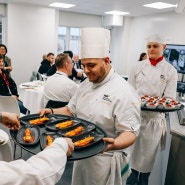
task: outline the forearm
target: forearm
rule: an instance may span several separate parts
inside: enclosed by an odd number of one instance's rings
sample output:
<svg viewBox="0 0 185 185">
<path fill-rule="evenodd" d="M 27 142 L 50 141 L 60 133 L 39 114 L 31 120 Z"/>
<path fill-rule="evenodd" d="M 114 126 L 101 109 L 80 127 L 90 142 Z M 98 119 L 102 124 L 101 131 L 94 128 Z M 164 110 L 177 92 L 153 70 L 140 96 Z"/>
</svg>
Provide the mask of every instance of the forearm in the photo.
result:
<svg viewBox="0 0 185 185">
<path fill-rule="evenodd" d="M 130 146 L 134 143 L 136 139 L 136 135 L 132 132 L 127 132 L 129 131 L 122 133 L 115 139 L 115 143 L 116 149 L 121 149 L 126 148 Z"/>
<path fill-rule="evenodd" d="M 65 107 L 60 108 L 52 109 L 53 110 L 53 114 L 60 114 L 65 115 L 72 116 L 72 115 L 68 107 L 67 106 Z M 51 113 L 52 113 L 52 112 L 51 111 Z"/>
<path fill-rule="evenodd" d="M 104 151 L 105 153 L 105 151 L 114 150 L 121 150 L 130 146 L 134 143 L 136 139 L 136 135 L 134 133 L 130 132 L 126 131 L 128 132 L 121 133 L 118 137 L 114 139 L 115 138 L 103 138 L 104 141 L 109 143 L 107 147 Z"/>
</svg>

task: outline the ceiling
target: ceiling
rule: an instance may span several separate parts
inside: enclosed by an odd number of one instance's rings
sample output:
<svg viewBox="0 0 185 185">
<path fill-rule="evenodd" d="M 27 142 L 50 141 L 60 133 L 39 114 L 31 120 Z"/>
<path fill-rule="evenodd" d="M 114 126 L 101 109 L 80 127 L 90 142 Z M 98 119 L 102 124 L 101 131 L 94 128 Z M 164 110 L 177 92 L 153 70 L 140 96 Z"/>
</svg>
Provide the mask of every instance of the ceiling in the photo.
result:
<svg viewBox="0 0 185 185">
<path fill-rule="evenodd" d="M 122 11 L 126 12 L 130 12 L 130 14 L 125 16 L 135 17 L 138 16 L 150 15 L 159 13 L 170 12 L 175 12 L 177 8 L 169 8 L 161 10 L 159 10 L 151 8 L 143 7 L 142 5 L 156 2 L 160 1 L 165 3 L 176 4 L 177 4 L 179 0 L 0 0 L 0 3 L 14 3 L 31 5 L 42 6 L 47 6 L 51 3 L 55 2 L 59 2 L 71 4 L 75 4 L 76 6 L 69 9 L 62 9 L 60 10 L 66 11 L 84 13 L 98 15 L 104 15 L 104 12 L 114 10 Z"/>
</svg>

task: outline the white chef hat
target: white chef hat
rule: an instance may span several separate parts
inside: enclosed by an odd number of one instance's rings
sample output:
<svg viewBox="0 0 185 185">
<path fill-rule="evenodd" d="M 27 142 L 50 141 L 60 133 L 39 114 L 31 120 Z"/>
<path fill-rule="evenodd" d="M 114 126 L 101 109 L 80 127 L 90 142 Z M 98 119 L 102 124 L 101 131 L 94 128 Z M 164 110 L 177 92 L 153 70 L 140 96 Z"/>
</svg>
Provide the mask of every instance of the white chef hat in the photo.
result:
<svg viewBox="0 0 185 185">
<path fill-rule="evenodd" d="M 102 28 L 96 28 L 90 27 L 88 28 L 82 28 L 81 33 L 81 59 L 86 58 L 100 58 L 109 57 L 109 53 L 110 37 L 110 31 L 106 29 Z"/>
<path fill-rule="evenodd" d="M 149 36 L 146 38 L 147 43 L 151 42 L 155 42 L 163 44 L 166 44 L 165 39 L 162 35 L 157 34 L 153 34 Z"/>
</svg>

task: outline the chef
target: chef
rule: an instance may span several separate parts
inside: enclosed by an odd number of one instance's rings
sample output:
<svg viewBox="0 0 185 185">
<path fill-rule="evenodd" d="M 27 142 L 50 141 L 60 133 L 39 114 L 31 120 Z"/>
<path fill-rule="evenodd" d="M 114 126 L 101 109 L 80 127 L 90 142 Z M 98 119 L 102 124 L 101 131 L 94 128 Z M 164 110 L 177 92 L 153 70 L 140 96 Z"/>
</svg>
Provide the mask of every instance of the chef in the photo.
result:
<svg viewBox="0 0 185 185">
<path fill-rule="evenodd" d="M 105 148 L 104 152 L 92 157 L 74 162 L 72 181 L 72 185 L 124 185 L 130 172 L 127 160 L 127 156 L 129 156 L 130 146 L 134 143 L 139 132 L 140 122 L 140 98 L 134 89 L 120 76 L 116 72 L 110 64 L 109 54 L 110 34 L 109 30 L 102 28 L 83 28 L 81 34 L 81 56 L 83 68 L 87 78 L 79 87 L 67 106 L 63 108 L 53 109 L 54 110 L 47 109 L 41 110 L 40 114 L 42 115 L 48 113 L 64 114 L 81 118 L 94 123 L 103 129 L 107 133 L 107 137 L 103 140 L 108 143 L 107 147 Z"/>
<path fill-rule="evenodd" d="M 137 62 L 130 74 L 129 79 L 130 84 L 136 89 L 140 96 L 148 95 L 151 96 L 157 96 L 160 98 L 164 97 L 169 98 L 176 99 L 177 76 L 177 72 L 175 68 L 171 64 L 166 61 L 163 56 L 163 51 L 166 49 L 165 40 L 162 36 L 157 34 L 154 34 L 147 37 L 147 47 L 148 59 L 141 62 Z M 127 181 L 127 185 L 137 185 L 135 184 L 143 185 L 147 185 L 149 176 L 152 170 L 159 145 L 162 140 L 162 150 L 165 146 L 165 139 L 166 125 L 165 114 L 158 112 L 153 112 L 141 111 L 141 124 L 140 133 L 138 138 L 134 146 L 134 149 L 131 158 L 131 163 L 132 173 Z"/>
</svg>

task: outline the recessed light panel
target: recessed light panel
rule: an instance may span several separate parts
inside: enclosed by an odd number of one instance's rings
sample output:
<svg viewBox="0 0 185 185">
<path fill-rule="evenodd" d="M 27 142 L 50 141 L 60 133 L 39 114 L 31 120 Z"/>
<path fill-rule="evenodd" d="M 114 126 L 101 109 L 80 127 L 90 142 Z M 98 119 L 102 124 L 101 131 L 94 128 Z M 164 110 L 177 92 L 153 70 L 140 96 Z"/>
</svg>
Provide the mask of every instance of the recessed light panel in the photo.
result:
<svg viewBox="0 0 185 185">
<path fill-rule="evenodd" d="M 105 14 L 118 15 L 124 15 L 129 14 L 129 12 L 125 12 L 117 11 L 107 11 L 109 12 L 105 12 Z"/>
<path fill-rule="evenodd" d="M 143 5 L 143 6 L 151 8 L 159 9 L 163 9 L 168 8 L 176 7 L 177 5 L 170 4 L 161 2 L 157 2 L 155 3 L 147 4 Z"/>
<path fill-rule="evenodd" d="M 64 8 L 70 8 L 75 6 L 76 5 L 63 3 L 56 2 L 49 5 L 49 6 L 53 7 Z"/>
</svg>

